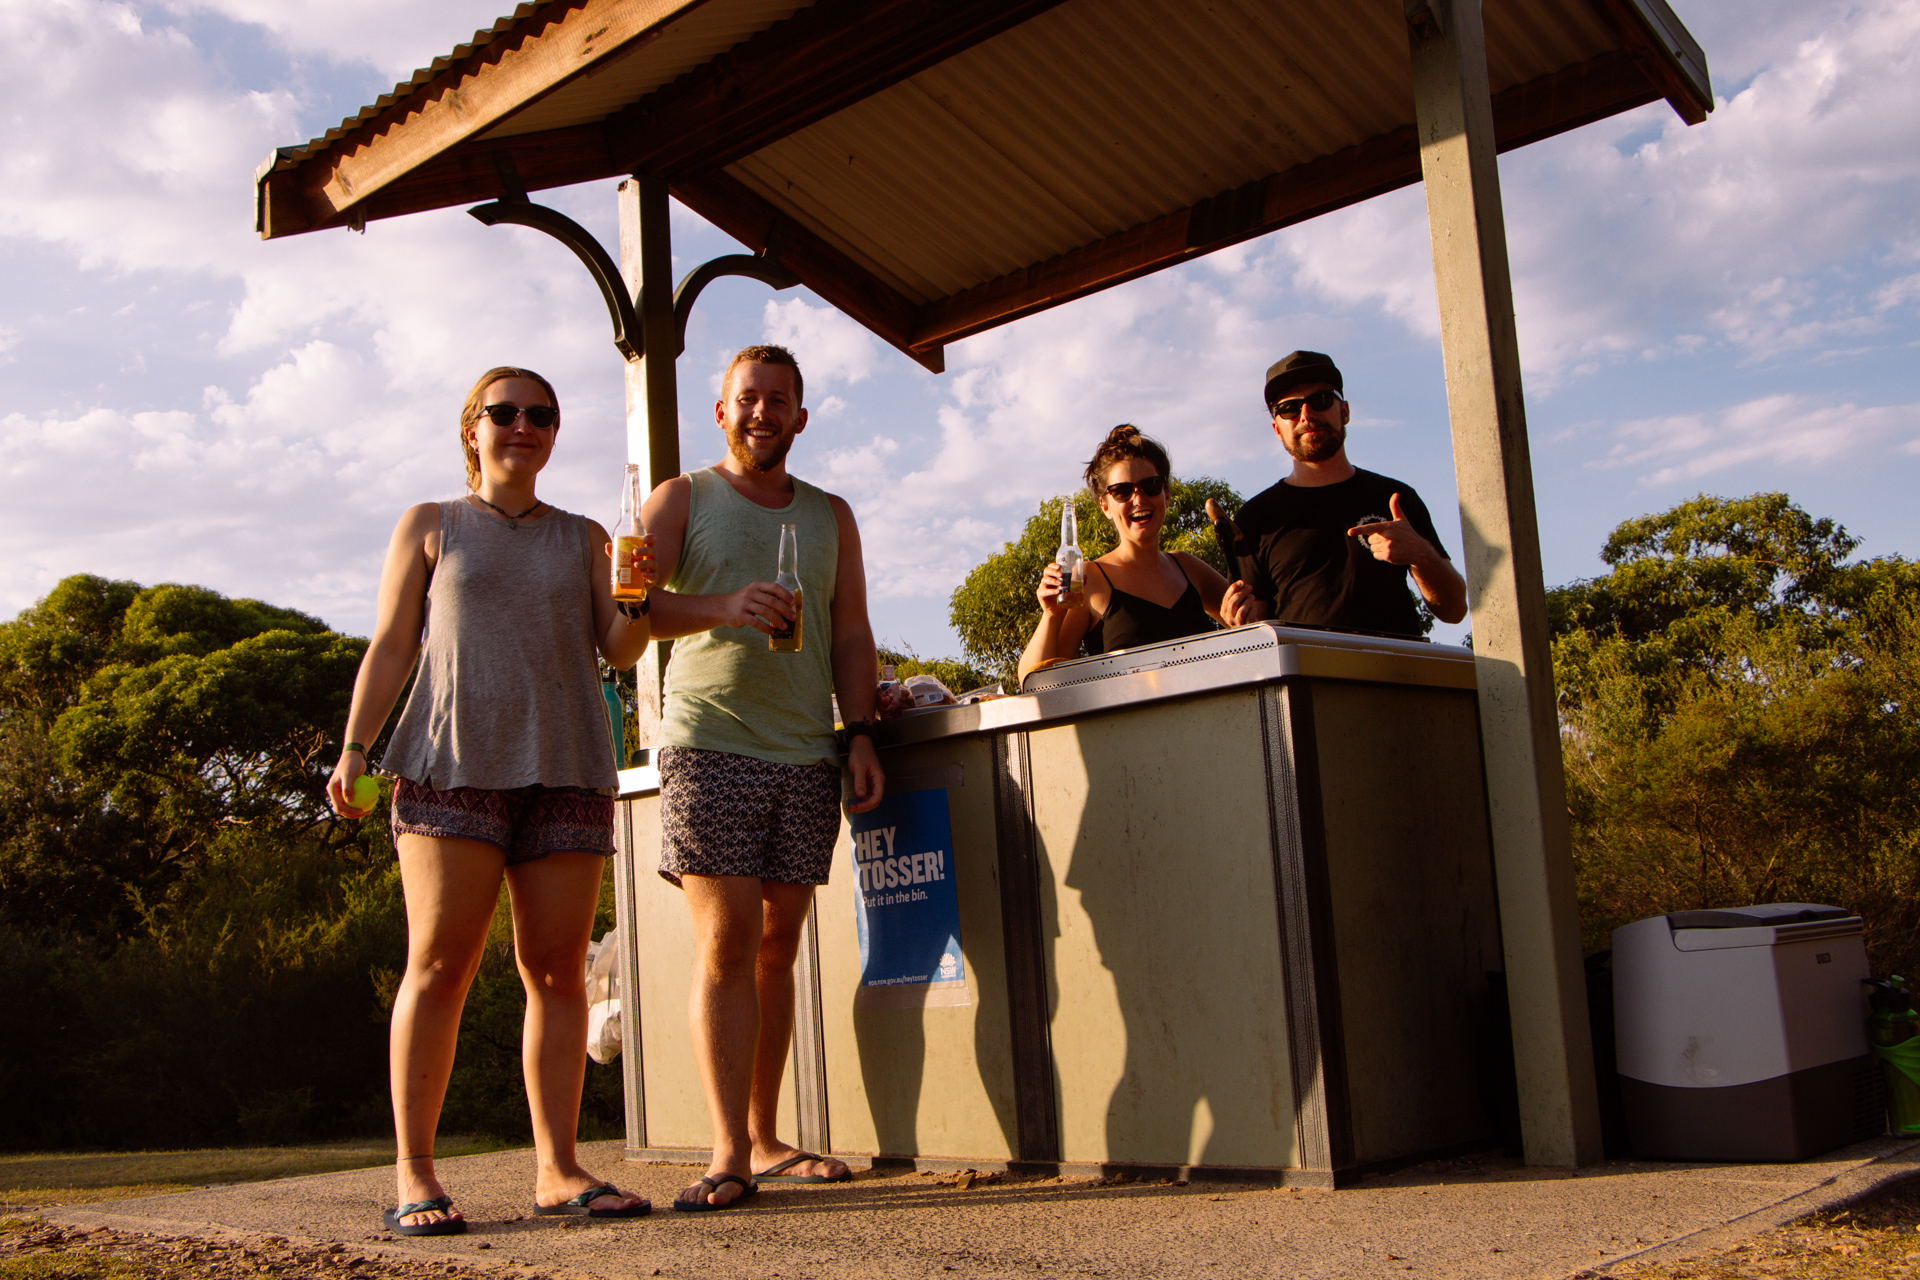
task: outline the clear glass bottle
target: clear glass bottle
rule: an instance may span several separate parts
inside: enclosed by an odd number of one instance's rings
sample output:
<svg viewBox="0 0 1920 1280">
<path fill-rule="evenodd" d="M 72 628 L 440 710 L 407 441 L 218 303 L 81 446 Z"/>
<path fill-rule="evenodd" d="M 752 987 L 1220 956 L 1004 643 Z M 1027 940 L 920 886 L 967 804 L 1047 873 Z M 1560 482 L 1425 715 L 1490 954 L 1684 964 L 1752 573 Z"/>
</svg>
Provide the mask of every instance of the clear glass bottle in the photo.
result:
<svg viewBox="0 0 1920 1280">
<path fill-rule="evenodd" d="M 1073 608 L 1086 607 L 1084 558 L 1080 549 L 1077 528 L 1077 507 L 1074 496 L 1070 495 L 1063 501 L 1061 523 L 1061 542 L 1054 561 L 1060 566 L 1062 579 L 1062 599 L 1067 606 Z"/>
<path fill-rule="evenodd" d="M 769 636 L 769 647 L 772 652 L 799 653 L 802 646 L 803 589 L 798 573 L 797 528 L 795 524 L 782 524 L 775 583 L 793 593 L 794 616 L 786 627 L 776 630 Z"/>
<path fill-rule="evenodd" d="M 629 462 L 625 467 L 620 516 L 614 531 L 611 576 L 611 592 L 614 600 L 635 603 L 644 601 L 648 594 L 646 556 L 647 536 L 641 523 L 642 496 L 639 464 Z"/>
</svg>

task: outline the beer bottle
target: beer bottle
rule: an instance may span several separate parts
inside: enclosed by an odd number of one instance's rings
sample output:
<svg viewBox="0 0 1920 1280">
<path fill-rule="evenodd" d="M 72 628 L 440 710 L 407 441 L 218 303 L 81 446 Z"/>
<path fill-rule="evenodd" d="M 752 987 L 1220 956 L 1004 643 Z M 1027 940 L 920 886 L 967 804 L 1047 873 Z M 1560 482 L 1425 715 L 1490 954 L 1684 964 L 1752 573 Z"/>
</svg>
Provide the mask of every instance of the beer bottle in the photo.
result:
<svg viewBox="0 0 1920 1280">
<path fill-rule="evenodd" d="M 1076 608 L 1085 607 L 1084 558 L 1080 549 L 1077 531 L 1077 509 L 1074 497 L 1070 494 L 1063 502 L 1061 524 L 1061 543 L 1054 559 L 1062 571 L 1061 598 L 1068 607 Z"/>
<path fill-rule="evenodd" d="M 647 537 L 640 521 L 642 501 L 640 471 L 638 463 L 628 463 L 625 468 L 620 517 L 614 532 L 611 577 L 611 594 L 616 601 L 638 603 L 647 599 L 648 589 L 646 555 Z"/>
<path fill-rule="evenodd" d="M 803 591 L 798 573 L 797 526 L 789 523 L 781 526 L 776 584 L 787 589 L 793 596 L 794 616 L 789 624 L 772 632 L 769 638 L 769 647 L 772 652 L 799 653 L 802 646 L 802 625 Z"/>
</svg>

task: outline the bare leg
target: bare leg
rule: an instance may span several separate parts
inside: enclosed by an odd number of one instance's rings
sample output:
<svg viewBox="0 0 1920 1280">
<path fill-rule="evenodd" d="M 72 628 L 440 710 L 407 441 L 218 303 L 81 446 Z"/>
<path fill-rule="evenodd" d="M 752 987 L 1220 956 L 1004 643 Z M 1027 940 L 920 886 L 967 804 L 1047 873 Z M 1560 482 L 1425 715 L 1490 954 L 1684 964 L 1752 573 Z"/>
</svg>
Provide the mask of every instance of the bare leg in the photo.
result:
<svg viewBox="0 0 1920 1280">
<path fill-rule="evenodd" d="M 397 843 L 408 921 L 407 967 L 396 994 L 390 1030 L 390 1083 L 399 1159 L 395 1168 L 398 1205 L 439 1198 L 445 1191 L 435 1175 L 432 1156 L 434 1138 L 449 1079 L 465 995 L 477 968 L 500 886 L 505 854 L 496 846 L 480 841 L 402 834 Z M 401 1219 L 408 1226 L 461 1216 L 457 1212 L 430 1211 Z"/>
<path fill-rule="evenodd" d="M 805 920 L 812 904 L 813 886 L 762 881 L 763 926 L 755 972 L 759 1014 L 759 1035 L 754 1059 L 748 1121 L 753 1170 L 767 1169 L 799 1153 L 799 1149 L 778 1139 L 777 1132 L 779 1092 L 792 1036 L 795 1004 L 794 969 Z M 827 1158 L 795 1165 L 786 1171 L 789 1175 L 838 1177 L 847 1171 L 844 1162 Z"/>
<path fill-rule="evenodd" d="M 751 1173 L 752 1148 L 747 1120 L 760 1028 L 760 1010 L 756 984 L 756 968 L 763 930 L 761 881 L 753 877 L 683 875 L 682 885 L 692 918 L 696 951 L 688 1008 L 693 1045 L 714 1127 L 713 1157 L 708 1176 L 728 1173 L 743 1177 Z M 740 1187 L 728 1184 L 705 1197 L 710 1204 L 725 1205 L 741 1194 Z"/>
<path fill-rule="evenodd" d="M 523 1032 L 523 1067 L 537 1158 L 535 1202 L 541 1205 L 559 1205 L 600 1182 L 579 1165 L 575 1148 L 585 1069 L 587 1029 L 585 958 L 606 858 L 585 852 L 560 852 L 506 869 L 513 916 L 516 962 L 527 998 Z M 638 1203 L 638 1198 L 602 1196 L 591 1202 L 592 1209 L 611 1210 Z"/>
</svg>

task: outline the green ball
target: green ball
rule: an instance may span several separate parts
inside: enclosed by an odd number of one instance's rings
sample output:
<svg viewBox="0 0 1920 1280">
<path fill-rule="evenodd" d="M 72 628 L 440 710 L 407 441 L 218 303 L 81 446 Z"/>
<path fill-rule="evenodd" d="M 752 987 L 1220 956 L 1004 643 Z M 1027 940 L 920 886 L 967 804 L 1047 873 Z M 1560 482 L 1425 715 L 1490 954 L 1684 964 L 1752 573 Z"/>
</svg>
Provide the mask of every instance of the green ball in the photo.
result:
<svg viewBox="0 0 1920 1280">
<path fill-rule="evenodd" d="M 349 798 L 353 808 L 361 810 L 371 810 L 376 804 L 379 793 L 378 786 L 372 776 L 364 774 L 356 778 L 350 790 Z"/>
</svg>

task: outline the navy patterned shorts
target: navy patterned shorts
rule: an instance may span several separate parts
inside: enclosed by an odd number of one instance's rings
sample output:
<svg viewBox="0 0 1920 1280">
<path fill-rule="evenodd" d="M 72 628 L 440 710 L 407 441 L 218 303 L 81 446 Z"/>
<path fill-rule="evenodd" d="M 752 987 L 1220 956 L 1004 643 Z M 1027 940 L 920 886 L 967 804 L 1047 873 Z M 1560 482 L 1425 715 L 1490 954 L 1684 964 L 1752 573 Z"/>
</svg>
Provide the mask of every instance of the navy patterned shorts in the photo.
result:
<svg viewBox="0 0 1920 1280">
<path fill-rule="evenodd" d="M 586 788 L 529 786 L 505 790 L 463 787 L 440 791 L 396 776 L 391 800 L 392 833 L 478 840 L 503 848 L 508 866 L 537 860 L 551 853 L 578 851 L 610 856 L 615 852 L 614 833 L 615 799 Z"/>
<path fill-rule="evenodd" d="M 770 762 L 730 753 L 671 746 L 660 749 L 661 876 L 678 886 L 682 874 L 747 877 L 800 885 L 826 885 L 840 826 L 841 781 L 839 768 L 830 762 L 807 766 Z"/>
</svg>

